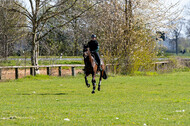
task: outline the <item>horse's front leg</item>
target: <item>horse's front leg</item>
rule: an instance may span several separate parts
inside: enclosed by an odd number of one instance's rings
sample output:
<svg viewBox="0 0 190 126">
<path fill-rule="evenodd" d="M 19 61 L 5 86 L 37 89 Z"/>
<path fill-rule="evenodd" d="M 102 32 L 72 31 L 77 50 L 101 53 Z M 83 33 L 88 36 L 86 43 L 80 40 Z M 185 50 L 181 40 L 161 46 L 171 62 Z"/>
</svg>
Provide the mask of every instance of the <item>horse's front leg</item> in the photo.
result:
<svg viewBox="0 0 190 126">
<path fill-rule="evenodd" d="M 100 75 L 98 87 L 98 91 L 100 91 L 101 82 L 102 78 L 102 72 L 100 72 Z"/>
<path fill-rule="evenodd" d="M 87 75 L 85 75 L 85 82 L 87 87 L 89 88 L 90 87 L 90 83 L 89 85 L 87 78 Z"/>
<path fill-rule="evenodd" d="M 94 75 L 93 73 L 92 78 L 93 89 L 92 94 L 96 93 L 95 92 L 96 86 L 95 73 Z"/>
</svg>

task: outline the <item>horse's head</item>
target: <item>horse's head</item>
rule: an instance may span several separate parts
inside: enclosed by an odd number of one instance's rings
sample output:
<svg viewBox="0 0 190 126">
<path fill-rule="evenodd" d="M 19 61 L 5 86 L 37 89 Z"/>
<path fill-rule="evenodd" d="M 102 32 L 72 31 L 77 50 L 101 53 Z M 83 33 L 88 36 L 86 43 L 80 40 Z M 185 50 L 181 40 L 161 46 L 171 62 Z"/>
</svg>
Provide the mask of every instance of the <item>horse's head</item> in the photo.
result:
<svg viewBox="0 0 190 126">
<path fill-rule="evenodd" d="M 86 58 L 87 58 L 89 52 L 89 48 L 88 45 L 83 45 L 83 57 Z"/>
</svg>

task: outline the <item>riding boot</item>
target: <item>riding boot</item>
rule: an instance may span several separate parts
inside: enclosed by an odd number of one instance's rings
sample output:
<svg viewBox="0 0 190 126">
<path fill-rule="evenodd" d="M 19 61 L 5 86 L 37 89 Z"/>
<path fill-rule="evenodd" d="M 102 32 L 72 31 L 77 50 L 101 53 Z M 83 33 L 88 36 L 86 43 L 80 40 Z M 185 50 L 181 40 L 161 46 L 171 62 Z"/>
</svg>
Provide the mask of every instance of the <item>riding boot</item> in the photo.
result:
<svg viewBox="0 0 190 126">
<path fill-rule="evenodd" d="M 101 65 L 98 66 L 99 71 L 102 71 Z"/>
<path fill-rule="evenodd" d="M 98 70 L 101 71 L 102 71 L 101 64 L 99 61 L 98 66 Z"/>
<path fill-rule="evenodd" d="M 98 61 L 97 59 L 98 66 L 98 70 L 101 71 L 102 71 L 101 64 L 100 58 Z"/>
<path fill-rule="evenodd" d="M 97 63 L 98 67 L 97 69 L 100 71 L 102 71 L 101 64 L 100 57 L 98 52 L 93 52 L 94 56 L 95 54 L 95 59 Z"/>
</svg>

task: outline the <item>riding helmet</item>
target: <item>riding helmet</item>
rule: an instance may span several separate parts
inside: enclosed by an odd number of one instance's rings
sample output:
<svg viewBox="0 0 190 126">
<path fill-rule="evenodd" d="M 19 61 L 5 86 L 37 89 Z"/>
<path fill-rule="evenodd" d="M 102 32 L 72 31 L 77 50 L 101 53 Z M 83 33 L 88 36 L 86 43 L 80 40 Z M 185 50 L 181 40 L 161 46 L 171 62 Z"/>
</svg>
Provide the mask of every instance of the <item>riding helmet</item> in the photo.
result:
<svg viewBox="0 0 190 126">
<path fill-rule="evenodd" d="M 96 35 L 94 34 L 90 36 L 92 37 L 90 38 L 96 38 Z"/>
</svg>

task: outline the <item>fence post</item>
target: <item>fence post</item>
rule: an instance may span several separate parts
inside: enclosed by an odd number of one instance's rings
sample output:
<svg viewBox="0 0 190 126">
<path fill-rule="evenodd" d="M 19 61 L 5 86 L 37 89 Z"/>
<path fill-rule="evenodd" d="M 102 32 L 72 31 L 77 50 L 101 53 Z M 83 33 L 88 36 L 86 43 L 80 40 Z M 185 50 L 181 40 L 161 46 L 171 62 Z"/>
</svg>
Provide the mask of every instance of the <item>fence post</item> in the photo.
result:
<svg viewBox="0 0 190 126">
<path fill-rule="evenodd" d="M 2 78 L 2 69 L 0 69 L 0 81 Z"/>
<path fill-rule="evenodd" d="M 30 70 L 30 75 L 35 76 L 36 75 L 35 68 L 31 67 Z"/>
<path fill-rule="evenodd" d="M 155 63 L 155 70 L 158 71 L 158 65 L 159 64 Z"/>
<path fill-rule="evenodd" d="M 75 67 L 72 67 L 72 76 L 76 76 L 75 71 Z"/>
<path fill-rule="evenodd" d="M 47 75 L 51 76 L 49 75 L 51 75 L 50 67 L 47 67 Z"/>
<path fill-rule="evenodd" d="M 36 68 L 37 67 L 33 68 L 33 71 L 35 77 L 36 75 Z"/>
<path fill-rule="evenodd" d="M 18 68 L 15 68 L 15 79 L 18 79 Z"/>
<path fill-rule="evenodd" d="M 62 70 L 60 65 L 58 68 L 59 77 L 60 76 L 62 76 L 62 71 L 60 70 Z"/>
<path fill-rule="evenodd" d="M 30 68 L 30 75 L 33 75 L 33 68 Z"/>
</svg>

